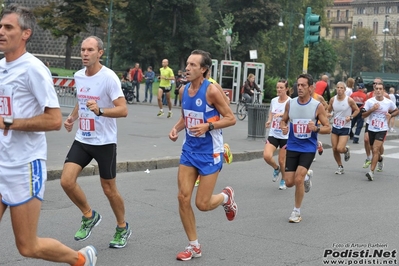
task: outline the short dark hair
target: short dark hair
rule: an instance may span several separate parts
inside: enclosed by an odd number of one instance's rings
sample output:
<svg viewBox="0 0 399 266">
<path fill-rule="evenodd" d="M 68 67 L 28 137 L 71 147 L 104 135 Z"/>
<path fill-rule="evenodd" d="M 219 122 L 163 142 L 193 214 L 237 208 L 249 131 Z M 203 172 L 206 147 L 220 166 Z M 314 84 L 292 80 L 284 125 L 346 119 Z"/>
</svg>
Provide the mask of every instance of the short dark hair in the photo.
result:
<svg viewBox="0 0 399 266">
<path fill-rule="evenodd" d="M 202 57 L 202 59 L 200 65 L 201 67 L 205 67 L 207 70 L 203 73 L 203 77 L 206 78 L 208 72 L 212 65 L 211 53 L 201 50 L 193 50 L 191 53 L 191 55 L 201 55 Z"/>
<path fill-rule="evenodd" d="M 313 78 L 310 74 L 304 73 L 306 74 L 301 74 L 297 77 L 297 81 L 299 78 L 303 78 L 307 79 L 308 83 L 309 86 L 314 84 L 314 82 Z"/>
</svg>

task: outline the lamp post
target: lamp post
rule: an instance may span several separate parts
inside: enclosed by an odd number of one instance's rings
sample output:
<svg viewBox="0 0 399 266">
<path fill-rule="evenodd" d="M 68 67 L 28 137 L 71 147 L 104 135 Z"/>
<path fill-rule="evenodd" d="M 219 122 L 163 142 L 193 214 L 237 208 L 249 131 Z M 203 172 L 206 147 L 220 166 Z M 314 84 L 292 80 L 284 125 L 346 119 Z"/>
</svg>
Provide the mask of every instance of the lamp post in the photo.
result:
<svg viewBox="0 0 399 266">
<path fill-rule="evenodd" d="M 301 17 L 300 23 L 298 27 L 300 29 L 304 29 L 303 21 L 302 18 L 302 14 L 298 13 L 295 13 L 291 11 L 292 12 L 282 12 L 284 13 L 288 13 L 289 15 L 289 37 L 288 50 L 286 68 L 286 80 L 288 80 L 289 70 L 290 60 L 291 46 L 292 36 L 293 24 L 293 20 L 295 15 L 300 15 Z M 283 27 L 284 25 L 283 20 L 282 22 L 282 17 L 280 17 L 280 21 L 278 24 L 278 26 Z"/>
<path fill-rule="evenodd" d="M 112 26 L 112 14 L 113 0 L 110 1 L 109 17 L 108 28 L 107 39 L 106 62 L 106 66 L 109 67 L 109 63 L 110 45 L 111 30 Z"/>
<path fill-rule="evenodd" d="M 382 73 L 386 72 L 385 71 L 385 62 L 386 46 L 386 34 L 389 33 L 388 23 L 387 18 L 388 20 L 389 15 L 385 15 L 385 26 L 383 30 L 384 35 L 383 52 L 383 56 L 382 69 Z"/>
<path fill-rule="evenodd" d="M 350 38 L 352 41 L 351 56 L 350 71 L 350 75 L 348 76 L 352 77 L 352 69 L 353 65 L 354 49 L 354 41 L 356 38 L 355 27 L 354 27 L 352 32 L 352 36 L 350 36 Z"/>
</svg>

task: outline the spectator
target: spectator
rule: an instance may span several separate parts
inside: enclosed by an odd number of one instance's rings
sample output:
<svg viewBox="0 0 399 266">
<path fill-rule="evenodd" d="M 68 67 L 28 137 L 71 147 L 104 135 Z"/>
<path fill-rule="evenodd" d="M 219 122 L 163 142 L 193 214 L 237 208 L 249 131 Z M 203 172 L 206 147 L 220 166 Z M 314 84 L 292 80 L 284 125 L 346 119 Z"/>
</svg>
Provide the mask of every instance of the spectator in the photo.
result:
<svg viewBox="0 0 399 266">
<path fill-rule="evenodd" d="M 327 93 L 327 103 L 329 102 L 331 98 L 329 85 L 328 83 L 329 79 L 327 75 L 322 75 L 322 76 L 321 80 L 317 81 L 315 85 L 315 89 L 314 92 L 324 97 L 324 94 Z M 294 97 L 293 95 L 292 97 Z"/>
<path fill-rule="evenodd" d="M 251 73 L 251 74 L 248 75 L 248 77 L 243 86 L 243 96 L 246 102 L 248 103 L 252 103 L 254 100 L 254 92 L 256 89 L 259 93 L 260 91 L 260 89 L 258 86 L 255 81 L 255 75 Z M 257 95 L 257 99 L 259 102 L 259 94 Z"/>
<path fill-rule="evenodd" d="M 155 77 L 155 74 L 152 69 L 152 66 L 150 66 L 147 68 L 147 72 L 146 72 L 144 77 L 145 79 L 145 98 L 144 102 L 147 102 L 148 96 L 148 92 L 150 96 L 149 100 L 149 103 L 153 102 L 152 101 L 153 94 L 152 89 L 152 85 L 154 81 Z"/>
<path fill-rule="evenodd" d="M 179 101 L 179 106 L 181 106 L 181 100 L 179 98 L 179 91 L 182 85 L 186 84 L 187 82 L 184 75 L 182 70 L 178 70 L 178 74 L 175 78 L 175 88 L 174 92 L 175 96 L 174 102 L 174 106 L 177 106 L 177 101 Z"/>
<path fill-rule="evenodd" d="M 134 68 L 130 71 L 130 79 L 132 83 L 133 89 L 133 91 L 136 87 L 136 98 L 137 102 L 140 102 L 139 97 L 140 84 L 142 80 L 143 76 L 142 70 L 138 67 L 140 66 L 139 63 L 136 63 Z"/>
</svg>

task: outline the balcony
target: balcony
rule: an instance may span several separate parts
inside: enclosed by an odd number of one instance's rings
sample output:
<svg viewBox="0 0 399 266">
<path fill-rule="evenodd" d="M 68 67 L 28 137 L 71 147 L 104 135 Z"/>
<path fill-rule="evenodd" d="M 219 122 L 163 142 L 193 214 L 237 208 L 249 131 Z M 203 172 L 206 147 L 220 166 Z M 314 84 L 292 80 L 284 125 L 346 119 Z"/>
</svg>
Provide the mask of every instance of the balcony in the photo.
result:
<svg viewBox="0 0 399 266">
<path fill-rule="evenodd" d="M 352 18 L 344 17 L 331 17 L 333 18 L 329 18 L 331 24 L 352 24 Z"/>
</svg>

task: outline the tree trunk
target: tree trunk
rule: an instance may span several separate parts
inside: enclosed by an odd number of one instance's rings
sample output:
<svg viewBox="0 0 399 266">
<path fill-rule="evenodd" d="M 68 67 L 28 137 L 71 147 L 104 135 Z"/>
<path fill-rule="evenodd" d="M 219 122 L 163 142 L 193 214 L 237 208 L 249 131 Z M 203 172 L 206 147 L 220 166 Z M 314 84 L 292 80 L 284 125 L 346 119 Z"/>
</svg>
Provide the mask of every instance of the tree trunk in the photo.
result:
<svg viewBox="0 0 399 266">
<path fill-rule="evenodd" d="M 68 36 L 67 39 L 66 44 L 65 61 L 65 69 L 71 69 L 71 61 L 72 49 L 73 37 Z"/>
</svg>

